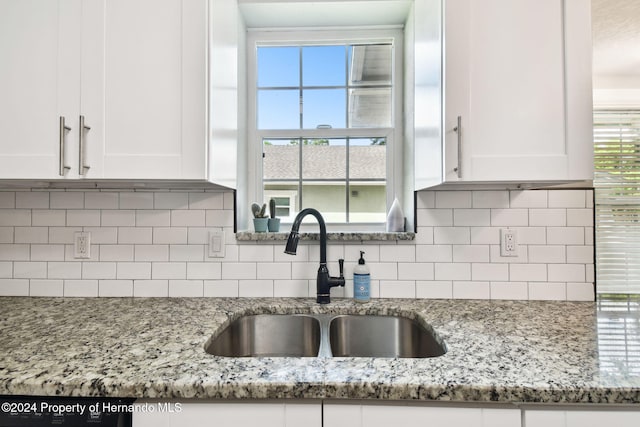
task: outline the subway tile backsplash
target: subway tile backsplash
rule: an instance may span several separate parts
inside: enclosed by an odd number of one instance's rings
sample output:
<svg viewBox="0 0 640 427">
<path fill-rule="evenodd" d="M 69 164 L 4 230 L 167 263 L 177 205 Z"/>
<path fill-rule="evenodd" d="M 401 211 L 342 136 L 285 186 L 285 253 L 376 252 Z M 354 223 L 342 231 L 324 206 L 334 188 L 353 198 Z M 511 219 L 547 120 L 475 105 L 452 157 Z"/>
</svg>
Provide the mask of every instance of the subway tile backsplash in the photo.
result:
<svg viewBox="0 0 640 427">
<path fill-rule="evenodd" d="M 233 193 L 221 191 L 28 190 L 24 191 L 0 191 L 0 295 L 46 296 L 223 297 L 314 297 L 319 255 L 318 243 L 301 242 L 296 257 L 283 254 L 284 242 L 237 242 L 233 233 Z M 594 300 L 592 190 L 543 190 L 505 191 L 423 191 L 418 194 L 417 216 L 418 232 L 414 241 L 345 243 L 329 242 L 328 253 L 331 273 L 338 272 L 338 258 L 345 258 L 346 289 L 332 289 L 333 297 L 352 296 L 352 272 L 360 250 L 364 250 L 372 275 L 372 297 L 398 298 Z M 500 228 L 517 229 L 518 257 L 502 257 L 500 253 Z M 208 258 L 207 244 L 209 231 L 223 229 L 226 237 L 225 258 Z M 91 258 L 74 259 L 73 242 L 76 231 L 91 232 Z"/>
</svg>

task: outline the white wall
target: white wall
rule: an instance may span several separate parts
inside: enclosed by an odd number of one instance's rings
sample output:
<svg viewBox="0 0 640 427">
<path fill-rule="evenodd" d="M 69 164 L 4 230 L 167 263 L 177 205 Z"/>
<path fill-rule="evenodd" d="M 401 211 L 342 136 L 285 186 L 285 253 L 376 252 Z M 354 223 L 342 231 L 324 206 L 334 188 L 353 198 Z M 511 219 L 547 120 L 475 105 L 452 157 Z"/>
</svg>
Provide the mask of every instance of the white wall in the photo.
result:
<svg viewBox="0 0 640 427">
<path fill-rule="evenodd" d="M 317 243 L 301 244 L 296 257 L 283 254 L 284 243 L 236 242 L 233 232 L 233 192 L 173 191 L 0 191 L 0 295 L 63 296 L 150 296 L 311 297 L 315 295 L 315 278 L 319 256 Z M 372 272 L 372 293 L 374 297 L 593 300 L 593 253 L 592 192 L 588 190 L 420 192 L 418 198 L 418 232 L 415 242 L 330 243 L 328 250 L 331 273 L 338 273 L 337 259 L 344 257 L 347 277 L 351 277 L 360 250 L 364 250 Z M 518 258 L 499 257 L 499 230 L 506 227 L 517 228 L 520 246 Z M 208 258 L 206 248 L 208 231 L 222 226 L 226 234 L 226 258 Z M 91 260 L 73 259 L 73 232 L 81 230 L 92 232 Z M 352 295 L 352 283 L 349 279 L 345 291 L 334 289 L 334 296 Z"/>
</svg>

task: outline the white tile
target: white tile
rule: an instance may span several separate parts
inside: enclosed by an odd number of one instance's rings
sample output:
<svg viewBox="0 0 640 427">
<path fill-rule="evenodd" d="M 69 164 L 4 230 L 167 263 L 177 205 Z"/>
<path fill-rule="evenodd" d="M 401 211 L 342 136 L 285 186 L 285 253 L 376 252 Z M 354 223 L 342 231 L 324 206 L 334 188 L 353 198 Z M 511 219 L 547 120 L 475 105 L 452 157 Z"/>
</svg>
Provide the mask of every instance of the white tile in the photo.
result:
<svg viewBox="0 0 640 427">
<path fill-rule="evenodd" d="M 84 209 L 84 192 L 50 192 L 50 209 Z"/>
<path fill-rule="evenodd" d="M 318 262 L 306 262 L 302 263 L 291 263 L 291 279 L 303 279 L 308 280 L 317 278 L 317 272 L 319 267 Z"/>
<path fill-rule="evenodd" d="M 478 263 L 489 262 L 490 258 L 490 245 L 453 245 L 453 262 L 476 262 Z"/>
<path fill-rule="evenodd" d="M 210 192 L 198 193 L 192 192 L 188 193 L 189 209 L 215 209 L 220 210 L 224 209 L 224 193 L 214 193 Z"/>
<path fill-rule="evenodd" d="M 419 245 L 428 245 L 433 244 L 433 227 L 418 227 L 414 242 L 414 244 Z"/>
<path fill-rule="evenodd" d="M 16 193 L 12 191 L 0 191 L 0 209 L 13 209 L 16 207 L 15 202 L 16 197 Z"/>
<path fill-rule="evenodd" d="M 15 227 L 14 232 L 14 243 L 48 243 L 48 227 Z"/>
<path fill-rule="evenodd" d="M 506 190 L 501 190 L 499 191 L 474 191 L 472 194 L 472 206 L 475 208 L 509 208 L 509 192 Z"/>
<path fill-rule="evenodd" d="M 491 224 L 490 209 L 455 209 L 453 213 L 454 215 L 454 226 L 458 227 L 461 226 L 488 226 Z"/>
<path fill-rule="evenodd" d="M 586 282 L 585 265 L 581 264 L 550 264 L 548 267 L 548 280 L 552 282 Z"/>
<path fill-rule="evenodd" d="M 594 257 L 594 250 L 593 246 L 567 246 L 567 263 L 572 264 L 578 264 L 582 263 L 586 264 L 593 263 Z"/>
<path fill-rule="evenodd" d="M 441 281 L 446 280 L 471 280 L 471 264 L 465 263 L 435 263 L 435 272 L 434 276 L 435 280 Z"/>
<path fill-rule="evenodd" d="M 213 230 L 213 229 L 205 227 L 189 227 L 185 229 L 186 231 L 186 242 L 174 242 L 178 243 L 197 244 L 208 245 L 209 232 Z M 225 236 L 225 241 L 227 241 L 227 236 Z M 220 231 L 220 228 L 216 229 Z M 154 238 L 155 240 L 155 233 Z"/>
<path fill-rule="evenodd" d="M 453 226 L 453 209 L 417 209 L 417 220 L 416 222 L 418 226 L 431 226 L 435 227 L 440 226 Z"/>
<path fill-rule="evenodd" d="M 133 296 L 133 280 L 98 280 L 98 297 L 129 297 Z"/>
<path fill-rule="evenodd" d="M 375 263 L 373 262 L 368 264 L 370 269 L 371 279 L 374 280 L 397 280 L 398 276 L 398 263 Z"/>
<path fill-rule="evenodd" d="M 472 245 L 480 245 L 485 244 L 494 245 L 500 243 L 500 228 L 494 227 L 470 227 L 470 236 Z"/>
<path fill-rule="evenodd" d="M 380 298 L 416 298 L 416 287 L 414 281 L 390 281 L 380 280 Z"/>
<path fill-rule="evenodd" d="M 215 210 L 206 210 L 205 217 L 206 227 L 234 227 L 234 214 L 232 210 Z"/>
<path fill-rule="evenodd" d="M 344 245 L 332 242 L 327 245 L 327 262 L 337 262 L 340 258 L 344 259 Z M 309 245 L 309 260 L 314 262 L 314 260 L 319 262 L 320 256 L 320 246 L 317 241 Z M 284 250 L 284 244 L 278 248 Z M 357 257 L 359 259 L 359 252 Z"/>
<path fill-rule="evenodd" d="M 82 279 L 82 264 L 78 262 L 47 262 L 47 277 L 50 279 Z"/>
<path fill-rule="evenodd" d="M 29 279 L 0 279 L 0 296 L 29 296 Z"/>
<path fill-rule="evenodd" d="M 567 209 L 567 226 L 588 227 L 593 227 L 594 223 L 593 209 Z"/>
<path fill-rule="evenodd" d="M 68 244 L 64 246 L 64 261 L 75 262 L 98 261 L 100 260 L 100 251 L 101 245 L 96 245 L 92 244 L 90 248 L 90 257 L 86 259 L 75 258 L 74 250 L 74 246 L 72 244 Z"/>
<path fill-rule="evenodd" d="M 204 297 L 204 285 L 202 280 L 169 280 L 169 297 Z"/>
<path fill-rule="evenodd" d="M 529 290 L 529 300 L 566 300 L 566 283 L 538 283 L 534 282 L 528 284 Z"/>
<path fill-rule="evenodd" d="M 115 279 L 117 270 L 115 262 L 82 262 L 82 279 Z"/>
<path fill-rule="evenodd" d="M 55 210 L 37 209 L 33 209 L 32 212 L 32 226 L 66 226 L 66 211 L 62 210 Z"/>
<path fill-rule="evenodd" d="M 274 280 L 274 297 L 289 297 L 293 298 L 298 297 L 304 297 L 302 298 L 310 297 L 309 292 L 308 280 Z"/>
<path fill-rule="evenodd" d="M 585 236 L 585 245 L 594 245 L 595 236 L 594 235 L 594 228 L 592 227 L 586 227 L 584 228 Z"/>
<path fill-rule="evenodd" d="M 417 194 L 417 201 L 416 205 L 417 209 L 431 208 L 435 208 L 435 191 L 419 191 Z"/>
<path fill-rule="evenodd" d="M 547 245 L 546 235 L 547 236 L 547 227 L 529 227 L 523 227 L 517 228 L 518 234 L 518 243 L 521 245 Z"/>
<path fill-rule="evenodd" d="M 466 227 L 434 227 L 434 244 L 470 244 L 470 228 Z"/>
<path fill-rule="evenodd" d="M 171 226 L 171 211 L 167 210 L 136 210 L 135 213 L 135 225 L 139 227 L 146 227 L 167 226 Z"/>
<path fill-rule="evenodd" d="M 50 244 L 31 244 L 31 261 L 64 261 L 65 257 L 65 249 L 64 245 Z"/>
<path fill-rule="evenodd" d="M 184 226 L 189 227 L 201 227 L 206 225 L 205 216 L 205 210 L 172 210 L 171 213 L 171 226 L 174 227 Z"/>
<path fill-rule="evenodd" d="M 274 247 L 275 246 L 271 245 L 243 244 L 239 246 L 239 262 L 270 262 L 274 260 Z"/>
<path fill-rule="evenodd" d="M 586 264 L 585 267 L 585 273 L 586 277 L 585 281 L 590 283 L 594 283 L 595 281 L 595 271 L 594 264 Z"/>
<path fill-rule="evenodd" d="M 170 261 L 186 261 L 193 262 L 204 261 L 204 253 L 205 253 L 203 245 L 170 245 Z"/>
<path fill-rule="evenodd" d="M 592 209 L 594 206 L 594 201 L 593 199 L 594 195 L 594 191 L 590 189 L 591 190 L 585 190 L 586 204 L 586 208 Z"/>
<path fill-rule="evenodd" d="M 364 257 L 367 263 L 376 262 L 380 262 L 380 245 L 370 244 L 363 245 L 363 244 L 358 243 L 356 244 L 345 244 L 343 254 L 344 254 L 345 264 L 351 263 L 355 264 L 360 257 L 360 251 L 365 252 Z M 316 259 L 310 259 L 311 262 Z"/>
<path fill-rule="evenodd" d="M 221 263 L 217 262 L 187 262 L 187 279 L 210 280 L 216 280 L 221 278 Z"/>
<path fill-rule="evenodd" d="M 239 297 L 274 297 L 274 286 L 272 280 L 239 280 Z"/>
<path fill-rule="evenodd" d="M 274 248 L 274 261 L 277 262 L 294 262 L 292 263 L 301 262 L 309 262 L 309 250 L 310 246 L 301 242 L 298 246 L 296 255 L 284 254 L 284 247 L 278 248 Z M 239 252 L 240 247 L 241 246 L 237 246 Z"/>
<path fill-rule="evenodd" d="M 86 192 L 84 199 L 84 207 L 87 209 L 102 209 L 117 210 L 119 207 L 119 193 L 115 192 Z"/>
<path fill-rule="evenodd" d="M 91 244 L 116 244 L 118 241 L 118 227 L 84 227 L 84 231 L 91 233 Z"/>
<path fill-rule="evenodd" d="M 593 283 L 566 283 L 567 296 L 567 300 L 572 301 L 594 301 L 595 299 L 594 287 Z"/>
<path fill-rule="evenodd" d="M 100 250 L 100 261 L 134 261 L 134 245 L 101 245 Z"/>
<path fill-rule="evenodd" d="M 29 288 L 30 288 L 29 295 L 36 297 L 60 297 L 64 296 L 64 285 L 63 280 L 31 280 Z"/>
<path fill-rule="evenodd" d="M 0 244 L 0 260 L 5 261 L 26 261 L 30 260 L 30 245 L 26 244 Z"/>
<path fill-rule="evenodd" d="M 433 263 L 398 263 L 398 280 L 420 280 L 422 281 L 433 280 L 434 276 L 434 267 Z"/>
<path fill-rule="evenodd" d="M 189 205 L 188 200 L 188 193 L 184 192 L 154 192 L 154 209 L 187 209 Z"/>
<path fill-rule="evenodd" d="M 64 280 L 64 297 L 98 297 L 98 280 Z"/>
<path fill-rule="evenodd" d="M 150 227 L 118 227 L 118 244 L 137 244 L 141 245 L 154 243 L 153 240 L 153 229 Z"/>
<path fill-rule="evenodd" d="M 133 297 L 169 297 L 169 280 L 134 280 L 133 285 Z"/>
<path fill-rule="evenodd" d="M 441 299 L 453 299 L 453 285 L 451 281 L 416 281 L 416 298 Z"/>
<path fill-rule="evenodd" d="M 487 282 L 475 282 L 465 281 L 459 282 L 453 281 L 453 299 L 490 299 L 490 284 Z"/>
<path fill-rule="evenodd" d="M 510 192 L 510 208 L 544 208 L 548 207 L 548 191 L 544 190 L 514 190 Z"/>
<path fill-rule="evenodd" d="M 547 281 L 547 264 L 511 264 L 509 267 L 509 280 L 513 282 L 543 282 Z"/>
<path fill-rule="evenodd" d="M 14 262 L 13 273 L 13 277 L 18 279 L 22 278 L 27 279 L 38 279 L 47 278 L 47 262 Z"/>
<path fill-rule="evenodd" d="M 224 203 L 224 209 L 233 211 L 235 208 L 235 193 L 230 191 L 227 191 L 223 193 Z"/>
<path fill-rule="evenodd" d="M 125 227 L 132 227 L 136 225 L 136 212 L 133 210 L 102 210 L 101 213 L 101 226 L 112 226 L 116 227 L 120 226 Z"/>
<path fill-rule="evenodd" d="M 245 279 L 256 279 L 257 275 L 256 270 L 256 263 L 244 262 L 240 262 L 236 263 L 222 263 L 222 279 L 238 279 L 236 280 Z"/>
<path fill-rule="evenodd" d="M 5 261 L 0 261 L 0 278 L 13 278 L 13 262 Z"/>
<path fill-rule="evenodd" d="M 550 190 L 548 195 L 549 205 L 550 208 L 560 207 L 561 208 L 586 208 L 586 195 L 584 190 Z"/>
<path fill-rule="evenodd" d="M 67 210 L 67 226 L 100 226 L 101 216 L 101 212 L 98 210 Z"/>
<path fill-rule="evenodd" d="M 120 209 L 153 209 L 153 204 L 154 194 L 151 192 L 119 192 L 120 200 Z"/>
<path fill-rule="evenodd" d="M 436 191 L 435 194 L 435 204 L 436 208 L 472 208 L 472 193 L 469 191 Z"/>
<path fill-rule="evenodd" d="M 239 297 L 239 285 L 237 280 L 204 280 L 204 297 Z"/>
<path fill-rule="evenodd" d="M 135 245 L 134 249 L 135 261 L 169 261 L 169 245 Z"/>
<path fill-rule="evenodd" d="M 147 280 L 151 279 L 151 262 L 117 262 L 117 279 L 136 279 Z"/>
<path fill-rule="evenodd" d="M 581 227 L 549 227 L 547 230 L 547 244 L 552 245 L 556 244 L 561 245 L 584 245 L 584 229 Z"/>
<path fill-rule="evenodd" d="M 0 226 L 31 226 L 31 210 L 21 209 L 13 209 L 9 210 L 5 209 L 0 209 Z"/>
<path fill-rule="evenodd" d="M 475 281 L 509 281 L 509 265 L 505 264 L 481 263 L 474 263 L 471 267 L 471 279 Z"/>
<path fill-rule="evenodd" d="M 561 227 L 567 225 L 567 213 L 566 209 L 529 209 L 529 226 L 557 226 Z"/>
<path fill-rule="evenodd" d="M 490 284 L 491 300 L 528 300 L 528 284 L 525 282 L 491 282 Z"/>
<path fill-rule="evenodd" d="M 528 209 L 491 209 L 491 226 L 528 226 Z"/>
<path fill-rule="evenodd" d="M 415 262 L 416 256 L 415 246 L 393 245 L 380 245 L 380 262 Z M 365 259 L 367 258 L 365 253 Z"/>
<path fill-rule="evenodd" d="M 517 248 L 517 256 L 511 257 L 505 257 L 501 256 L 500 249 L 500 245 L 491 245 L 490 250 L 490 262 L 495 263 L 504 263 L 508 264 L 515 263 L 523 263 L 527 262 L 528 258 L 528 246 L 520 244 Z"/>
<path fill-rule="evenodd" d="M 554 263 L 566 263 L 566 248 L 563 246 L 555 245 L 551 246 L 541 245 L 531 245 L 528 247 L 529 257 L 529 262 L 534 263 L 545 263 L 549 264 Z"/>
<path fill-rule="evenodd" d="M 257 262 L 257 279 L 291 279 L 292 275 L 291 269 L 291 263 L 263 263 Z"/>
<path fill-rule="evenodd" d="M 6 227 L 0 226 L 0 243 L 14 243 L 14 227 Z"/>
<path fill-rule="evenodd" d="M 152 262 L 152 279 L 161 279 L 184 280 L 186 279 L 186 263 L 182 262 Z"/>
<path fill-rule="evenodd" d="M 15 208 L 22 209 L 49 209 L 49 192 L 24 192 L 20 191 L 15 193 Z"/>
</svg>

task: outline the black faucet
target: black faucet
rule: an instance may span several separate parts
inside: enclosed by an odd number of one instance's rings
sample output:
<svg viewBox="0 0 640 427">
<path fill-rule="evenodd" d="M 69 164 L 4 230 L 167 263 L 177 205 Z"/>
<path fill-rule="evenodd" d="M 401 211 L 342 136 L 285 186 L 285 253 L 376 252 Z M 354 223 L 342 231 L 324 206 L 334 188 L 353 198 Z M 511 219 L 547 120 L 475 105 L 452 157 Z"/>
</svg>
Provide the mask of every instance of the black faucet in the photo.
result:
<svg viewBox="0 0 640 427">
<path fill-rule="evenodd" d="M 302 221 L 305 216 L 310 214 L 316 218 L 319 224 L 320 230 L 320 264 L 317 275 L 317 303 L 324 304 L 330 303 L 330 287 L 345 286 L 345 281 L 343 273 L 344 259 L 339 259 L 340 273 L 340 277 L 331 277 L 328 272 L 326 257 L 327 235 L 325 222 L 320 212 L 312 208 L 306 208 L 299 212 L 294 221 L 286 245 L 284 252 L 291 255 L 296 255 L 299 236 L 298 230 Z"/>
</svg>

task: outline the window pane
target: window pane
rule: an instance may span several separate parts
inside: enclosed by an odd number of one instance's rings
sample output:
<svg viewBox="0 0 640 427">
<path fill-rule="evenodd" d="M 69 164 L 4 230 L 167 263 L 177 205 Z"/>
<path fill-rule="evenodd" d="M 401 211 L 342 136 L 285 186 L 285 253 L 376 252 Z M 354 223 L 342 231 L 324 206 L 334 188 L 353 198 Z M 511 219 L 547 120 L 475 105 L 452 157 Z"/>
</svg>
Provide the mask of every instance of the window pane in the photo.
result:
<svg viewBox="0 0 640 427">
<path fill-rule="evenodd" d="M 304 180 L 343 181 L 346 179 L 346 142 L 344 139 L 305 139 L 302 148 L 302 176 Z"/>
<path fill-rule="evenodd" d="M 258 116 L 258 129 L 300 129 L 300 123 L 299 90 L 258 90 L 258 106 L 257 110 Z"/>
<path fill-rule="evenodd" d="M 318 127 L 327 125 L 333 128 L 346 128 L 346 93 L 344 89 L 311 89 L 303 91 L 303 129 L 314 129 Z"/>
<path fill-rule="evenodd" d="M 352 45 L 349 57 L 350 61 L 349 83 L 351 86 L 360 85 L 390 85 L 392 80 L 392 48 L 391 44 L 382 44 L 378 45 Z"/>
<path fill-rule="evenodd" d="M 346 82 L 346 65 L 345 46 L 309 46 L 302 49 L 303 66 L 303 84 L 305 87 L 310 86 L 345 86 Z"/>
<path fill-rule="evenodd" d="M 346 181 L 329 183 L 323 182 L 304 182 L 302 192 L 302 199 L 303 207 L 310 207 L 319 210 L 327 223 L 345 223 L 347 219 L 346 216 Z"/>
<path fill-rule="evenodd" d="M 349 125 L 352 128 L 381 127 L 390 127 L 392 115 L 391 112 L 391 88 L 358 88 L 349 90 Z"/>
<path fill-rule="evenodd" d="M 281 139 L 265 139 L 263 142 L 263 173 L 264 181 L 274 183 L 280 181 L 293 180 L 297 182 L 299 178 L 299 146 L 297 140 Z"/>
<path fill-rule="evenodd" d="M 364 223 L 376 223 L 385 222 L 386 218 L 386 140 L 382 138 L 359 138 L 350 140 L 349 149 L 349 178 L 350 182 L 349 193 L 349 222 Z"/>
<path fill-rule="evenodd" d="M 300 59 L 300 51 L 299 47 L 259 47 L 257 50 L 258 74 L 258 87 L 298 87 L 300 82 L 299 63 Z"/>
</svg>

